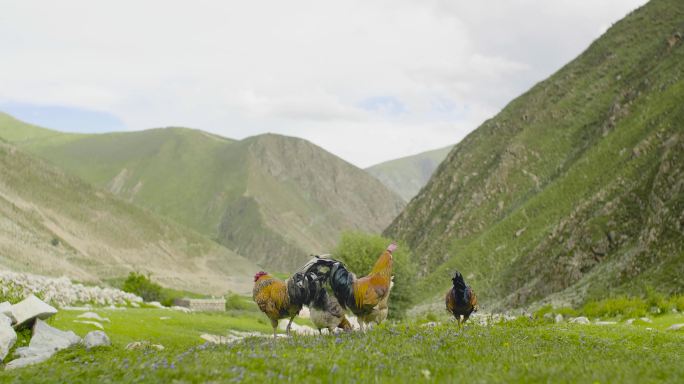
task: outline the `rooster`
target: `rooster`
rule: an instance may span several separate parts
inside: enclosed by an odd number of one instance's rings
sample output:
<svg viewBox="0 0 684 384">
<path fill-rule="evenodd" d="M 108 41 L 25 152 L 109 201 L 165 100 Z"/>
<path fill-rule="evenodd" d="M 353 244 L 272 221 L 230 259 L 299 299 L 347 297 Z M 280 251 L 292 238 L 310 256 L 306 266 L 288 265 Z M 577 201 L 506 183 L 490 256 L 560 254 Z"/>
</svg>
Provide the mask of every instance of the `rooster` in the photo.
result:
<svg viewBox="0 0 684 384">
<path fill-rule="evenodd" d="M 337 327 L 346 331 L 351 331 L 352 326 L 345 315 L 345 311 L 335 297 L 328 294 L 326 290 L 322 289 L 320 293 L 310 305 L 310 318 L 314 325 L 318 330 L 320 335 L 322 329 L 327 329 L 331 335 Z"/>
<path fill-rule="evenodd" d="M 453 286 L 447 293 L 445 299 L 446 308 L 450 313 L 454 315 L 457 320 L 459 327 L 467 321 L 472 312 L 477 312 L 478 308 L 477 302 L 477 298 L 473 290 L 468 286 L 466 284 L 461 273 L 456 271 L 452 280 Z"/>
<path fill-rule="evenodd" d="M 392 254 L 397 248 L 396 243 L 391 243 L 377 260 L 369 275 L 358 279 L 354 273 L 350 272 L 343 263 L 334 259 L 327 259 L 321 258 L 311 267 L 318 267 L 317 272 L 320 276 L 322 265 L 331 268 L 325 275 L 335 296 L 343 308 L 351 310 L 357 317 L 362 331 L 365 325 L 374 322 L 378 323 L 386 318 L 388 309 L 387 304 L 391 288 L 393 259 Z"/>
<path fill-rule="evenodd" d="M 279 319 L 290 318 L 285 332 L 289 335 L 292 322 L 294 318 L 300 311 L 303 305 L 311 302 L 316 295 L 323 290 L 322 281 L 318 280 L 316 274 L 308 274 L 304 272 L 316 259 L 308 263 L 299 271 L 285 281 L 276 278 L 263 271 L 256 273 L 254 277 L 253 298 L 261 311 L 265 313 L 270 320 L 273 328 L 273 334 L 275 339 Z"/>
</svg>

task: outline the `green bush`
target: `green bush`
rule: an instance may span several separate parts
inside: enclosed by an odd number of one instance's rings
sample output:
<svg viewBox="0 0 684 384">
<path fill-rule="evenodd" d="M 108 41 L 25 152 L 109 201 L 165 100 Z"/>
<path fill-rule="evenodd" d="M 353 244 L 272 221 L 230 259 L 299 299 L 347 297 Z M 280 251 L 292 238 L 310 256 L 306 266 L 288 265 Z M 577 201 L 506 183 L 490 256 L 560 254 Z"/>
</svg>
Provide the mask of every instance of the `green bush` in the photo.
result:
<svg viewBox="0 0 684 384">
<path fill-rule="evenodd" d="M 595 301 L 591 301 L 585 304 L 582 309 L 581 312 L 590 317 L 628 317 L 635 318 L 645 316 L 648 312 L 649 305 L 644 299 L 621 296 L 615 298 L 611 298 Z"/>
<path fill-rule="evenodd" d="M 250 299 L 237 294 L 229 293 L 225 295 L 226 302 L 226 306 L 225 304 L 226 311 L 255 311 L 257 308 L 255 303 Z"/>
<path fill-rule="evenodd" d="M 162 292 L 162 287 L 158 284 L 152 281 L 149 274 L 145 275 L 141 273 L 130 272 L 123 284 L 122 289 L 123 291 L 135 294 L 141 297 L 146 302 L 156 301 L 161 302 L 166 300 Z"/>
<path fill-rule="evenodd" d="M 378 258 L 391 242 L 391 240 L 378 235 L 374 235 L 357 232 L 347 232 L 342 235 L 340 242 L 333 252 L 333 257 L 342 261 L 359 277 L 367 275 Z M 416 276 L 416 267 L 408 247 L 400 243 L 398 248 L 393 254 L 393 267 L 394 283 L 389 301 L 389 317 L 397 319 L 404 317 L 413 300 Z"/>
</svg>

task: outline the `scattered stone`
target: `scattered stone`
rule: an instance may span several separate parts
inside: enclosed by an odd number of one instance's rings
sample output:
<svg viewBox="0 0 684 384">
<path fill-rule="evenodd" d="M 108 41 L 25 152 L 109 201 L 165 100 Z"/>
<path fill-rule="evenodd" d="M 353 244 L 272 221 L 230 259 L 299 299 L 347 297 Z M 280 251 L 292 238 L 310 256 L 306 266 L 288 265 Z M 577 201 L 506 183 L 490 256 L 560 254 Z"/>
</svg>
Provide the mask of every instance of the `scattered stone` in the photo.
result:
<svg viewBox="0 0 684 384">
<path fill-rule="evenodd" d="M 57 313 L 57 309 L 44 302 L 32 294 L 19 303 L 12 305 L 11 311 L 16 321 L 15 328 L 16 330 L 32 322 L 36 318 L 43 320 Z"/>
<path fill-rule="evenodd" d="M 314 335 L 319 333 L 311 327 L 304 325 L 299 325 L 293 322 L 291 326 L 291 333 L 302 335 Z M 279 324 L 279 329 L 286 330 L 287 324 L 289 321 L 289 319 L 283 319 Z"/>
<path fill-rule="evenodd" d="M 646 323 L 653 323 L 653 322 L 650 318 L 646 317 L 641 317 L 639 320 Z"/>
<path fill-rule="evenodd" d="M 189 313 L 193 312 L 192 309 L 184 307 L 178 306 L 171 306 L 173 307 L 169 307 L 173 310 L 179 311 L 185 313 Z"/>
<path fill-rule="evenodd" d="M 9 352 L 9 351 L 16 342 L 17 338 L 16 332 L 12 327 L 12 320 L 8 317 L 0 313 L 0 362 L 2 362 Z"/>
<path fill-rule="evenodd" d="M 548 319 L 549 320 L 553 319 L 553 314 L 549 312 L 547 314 L 546 312 L 543 316 L 544 319 Z"/>
<path fill-rule="evenodd" d="M 149 306 L 151 306 L 157 308 L 164 308 L 164 307 L 160 302 L 156 301 L 153 301 L 145 303 Z"/>
<path fill-rule="evenodd" d="M 635 320 L 634 318 L 631 318 L 625 321 L 627 322 L 624 322 L 628 325 L 632 325 Z"/>
<path fill-rule="evenodd" d="M 7 301 L 0 303 L 0 314 L 4 315 L 9 318 L 14 324 L 16 321 L 12 312 L 12 304 Z"/>
<path fill-rule="evenodd" d="M 424 324 L 422 324 L 422 327 L 434 327 L 438 325 L 440 325 L 440 323 L 432 321 Z"/>
<path fill-rule="evenodd" d="M 87 350 L 91 349 L 95 347 L 104 346 L 110 346 L 111 342 L 109 338 L 104 331 L 91 331 L 84 337 L 84 343 Z"/>
<path fill-rule="evenodd" d="M 17 348 L 15 352 L 20 358 L 11 361 L 6 365 L 6 369 L 14 369 L 41 362 L 46 360 L 59 350 L 68 348 L 81 342 L 81 338 L 71 331 L 62 331 L 52 327 L 38 318 L 33 328 L 33 335 L 28 347 L 23 347 Z"/>
<path fill-rule="evenodd" d="M 564 318 L 562 314 L 557 314 L 554 319 L 555 323 L 562 323 L 564 320 Z"/>
<path fill-rule="evenodd" d="M 95 321 L 79 320 L 74 320 L 74 322 L 84 324 L 92 325 L 102 330 L 104 329 L 103 325 L 100 323 Z"/>
<path fill-rule="evenodd" d="M 160 320 L 167 320 L 171 319 L 171 317 L 165 316 L 161 317 L 160 316 Z"/>
<path fill-rule="evenodd" d="M 109 318 L 105 318 L 101 317 L 96 313 L 92 312 L 87 312 L 77 316 L 77 318 L 81 318 L 90 319 L 100 322 L 110 322 Z"/>
<path fill-rule="evenodd" d="M 684 329 L 684 323 L 679 323 L 681 324 L 676 324 L 672 325 L 665 330 L 672 331 L 680 331 L 678 330 Z"/>
<path fill-rule="evenodd" d="M 589 318 L 582 316 L 580 317 L 571 318 L 569 321 L 570 323 L 581 324 L 590 324 Z"/>
<path fill-rule="evenodd" d="M 130 302 L 130 306 L 134 308 L 138 308 L 141 306 L 136 302 Z"/>
<path fill-rule="evenodd" d="M 37 292 L 41 292 L 41 296 L 47 302 L 53 303 L 60 308 L 78 303 L 92 303 L 96 305 L 101 306 L 113 304 L 124 305 L 130 302 L 142 302 L 142 298 L 136 295 L 112 288 L 104 288 L 93 286 L 85 286 L 79 283 L 73 283 L 66 277 L 57 278 L 9 271 L 5 270 L 0 270 L 0 291 L 3 291 L 3 287 L 10 286 L 14 289 L 18 289 L 20 294 L 24 296 Z"/>
<path fill-rule="evenodd" d="M 614 321 L 613 321 L 598 321 L 594 323 L 597 325 L 614 325 L 618 323 Z"/>
<path fill-rule="evenodd" d="M 163 345 L 159 344 L 152 344 L 151 342 L 147 341 L 135 341 L 137 342 L 132 342 L 128 344 L 125 348 L 127 350 L 136 350 L 151 349 L 155 349 L 161 351 L 165 349 Z"/>
</svg>

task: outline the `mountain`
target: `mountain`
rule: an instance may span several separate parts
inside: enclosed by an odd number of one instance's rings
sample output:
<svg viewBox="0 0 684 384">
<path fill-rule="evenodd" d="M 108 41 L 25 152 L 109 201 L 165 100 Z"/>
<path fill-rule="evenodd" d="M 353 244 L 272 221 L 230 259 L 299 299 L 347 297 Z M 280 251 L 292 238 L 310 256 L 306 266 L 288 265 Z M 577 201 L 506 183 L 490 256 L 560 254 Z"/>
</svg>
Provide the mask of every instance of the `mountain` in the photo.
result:
<svg viewBox="0 0 684 384">
<path fill-rule="evenodd" d="M 8 269 L 55 276 L 67 276 L 78 281 L 97 282 L 108 279 L 125 277 L 130 271 L 150 272 L 155 280 L 169 287 L 213 294 L 223 294 L 227 291 L 248 292 L 252 284 L 251 277 L 257 268 L 254 263 L 189 229 L 119 199 L 107 192 L 96 189 L 79 179 L 4 142 L 0 142 L 0 265 Z"/>
<path fill-rule="evenodd" d="M 568 303 L 614 294 L 642 295 L 649 288 L 666 293 L 684 292 L 684 64 L 684 3 L 677 0 L 653 0 L 614 25 L 577 58 L 515 100 L 456 145 L 428 183 L 384 233 L 405 240 L 420 257 L 423 299 L 433 298 L 447 289 L 453 269 L 460 269 L 489 307 L 519 307 L 542 300 L 556 300 Z"/>
<path fill-rule="evenodd" d="M 343 230 L 357 230 L 380 233 L 403 208 L 403 200 L 370 175 L 305 140 L 270 134 L 257 136 L 238 141 L 187 128 L 166 128 L 104 134 L 67 134 L 28 125 L 5 116 L 0 122 L 0 136 L 27 151 L 39 156 L 98 187 L 104 188 L 121 198 L 145 207 L 196 230 L 267 268 L 285 271 L 294 269 L 311 254 L 325 252 L 332 248 Z"/>
<path fill-rule="evenodd" d="M 388 161 L 366 168 L 366 171 L 378 179 L 387 187 L 398 194 L 406 201 L 410 201 L 428 181 L 437 167 L 446 157 L 453 146 L 450 146 L 442 148 L 424 152 L 414 155 Z"/>
</svg>

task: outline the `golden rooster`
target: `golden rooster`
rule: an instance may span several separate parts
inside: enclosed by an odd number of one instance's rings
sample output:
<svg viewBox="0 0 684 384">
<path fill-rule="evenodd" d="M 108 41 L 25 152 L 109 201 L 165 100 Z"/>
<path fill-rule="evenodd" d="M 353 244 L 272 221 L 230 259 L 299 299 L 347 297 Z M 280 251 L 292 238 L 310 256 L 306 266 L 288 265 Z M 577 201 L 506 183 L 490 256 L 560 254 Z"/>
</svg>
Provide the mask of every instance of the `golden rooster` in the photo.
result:
<svg viewBox="0 0 684 384">
<path fill-rule="evenodd" d="M 456 271 L 452 280 L 453 286 L 447 293 L 445 299 L 446 308 L 450 313 L 454 315 L 457 320 L 459 327 L 467 321 L 472 312 L 476 312 L 478 309 L 477 298 L 471 287 L 467 286 L 460 272 Z"/>
<path fill-rule="evenodd" d="M 334 259 L 327 259 L 319 258 L 314 267 L 326 266 L 331 269 L 325 274 L 329 280 L 331 289 L 342 307 L 350 310 L 357 316 L 362 332 L 365 325 L 372 322 L 378 323 L 384 320 L 387 316 L 388 307 L 387 307 L 392 281 L 392 273 L 393 259 L 392 254 L 397 248 L 396 243 L 391 243 L 376 262 L 369 275 L 358 279 L 354 273 L 350 272 L 343 263 Z M 319 267 L 318 273 L 322 273 Z"/>
<path fill-rule="evenodd" d="M 320 291 L 324 289 L 315 274 L 306 274 L 303 270 L 310 266 L 314 259 L 303 267 L 303 269 L 293 275 L 285 281 L 276 278 L 263 271 L 258 272 L 254 277 L 253 298 L 261 311 L 267 315 L 271 322 L 275 339 L 279 319 L 290 318 L 285 332 L 289 335 L 292 322 L 294 318 L 299 312 L 304 304 L 308 304 Z"/>
</svg>

